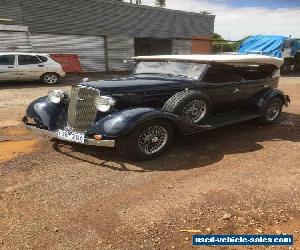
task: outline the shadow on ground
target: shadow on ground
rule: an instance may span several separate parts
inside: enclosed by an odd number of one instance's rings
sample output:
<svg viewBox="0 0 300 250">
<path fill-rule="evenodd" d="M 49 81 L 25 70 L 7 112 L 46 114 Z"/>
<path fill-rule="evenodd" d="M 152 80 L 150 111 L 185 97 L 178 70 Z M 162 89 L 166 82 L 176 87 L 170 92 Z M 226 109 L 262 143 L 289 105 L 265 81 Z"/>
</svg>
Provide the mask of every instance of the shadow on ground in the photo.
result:
<svg viewBox="0 0 300 250">
<path fill-rule="evenodd" d="M 127 161 L 119 157 L 113 149 L 100 148 L 61 142 L 57 140 L 54 140 L 53 148 L 57 151 L 68 156 L 100 167 L 104 167 L 119 171 L 134 171 L 138 172 L 161 171 L 177 171 L 209 166 L 222 160 L 225 155 L 254 152 L 263 149 L 262 143 L 269 141 L 285 141 L 300 142 L 300 115 L 284 113 L 278 124 L 272 125 L 261 125 L 255 120 L 234 125 L 210 131 L 187 136 L 183 136 L 175 140 L 172 147 L 164 154 L 158 158 L 150 161 L 140 162 Z"/>
</svg>

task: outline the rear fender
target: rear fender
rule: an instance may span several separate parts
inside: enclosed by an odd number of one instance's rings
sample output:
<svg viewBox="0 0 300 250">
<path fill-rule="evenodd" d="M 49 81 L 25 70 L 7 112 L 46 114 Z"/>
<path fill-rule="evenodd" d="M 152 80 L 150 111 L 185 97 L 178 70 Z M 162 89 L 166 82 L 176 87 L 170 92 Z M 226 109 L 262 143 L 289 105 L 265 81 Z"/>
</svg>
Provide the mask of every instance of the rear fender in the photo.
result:
<svg viewBox="0 0 300 250">
<path fill-rule="evenodd" d="M 284 106 L 288 107 L 288 106 L 290 102 L 290 97 L 284 94 L 284 92 L 280 90 L 276 89 L 273 89 L 266 92 L 259 98 L 258 105 L 259 111 L 262 111 L 263 108 L 266 103 L 271 99 L 275 97 L 279 98 L 281 99 Z"/>
<path fill-rule="evenodd" d="M 44 127 L 51 131 L 57 130 L 60 124 L 65 122 L 66 114 L 67 110 L 67 106 L 65 103 L 57 104 L 53 103 L 49 100 L 47 96 L 44 96 L 32 102 L 28 107 L 26 111 L 26 116 L 32 118 L 33 118 L 39 122 L 41 127 Z"/>
<path fill-rule="evenodd" d="M 92 128 L 87 131 L 87 135 L 92 135 L 99 134 L 106 138 L 116 138 L 124 136 L 131 132 L 136 128 L 146 122 L 158 119 L 163 119 L 169 121 L 180 134 L 183 134 L 195 132 L 205 128 L 205 126 L 199 126 L 186 121 L 179 117 L 171 113 L 166 112 L 158 109 L 150 108 L 132 108 L 116 112 L 106 116 L 98 121 Z"/>
</svg>

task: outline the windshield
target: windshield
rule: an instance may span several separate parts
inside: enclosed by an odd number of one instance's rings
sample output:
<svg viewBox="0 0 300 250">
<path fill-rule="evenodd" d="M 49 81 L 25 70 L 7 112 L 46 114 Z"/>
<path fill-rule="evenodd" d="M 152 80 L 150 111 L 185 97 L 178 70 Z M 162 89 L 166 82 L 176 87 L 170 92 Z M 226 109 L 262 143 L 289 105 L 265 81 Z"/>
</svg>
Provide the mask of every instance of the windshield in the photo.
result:
<svg viewBox="0 0 300 250">
<path fill-rule="evenodd" d="M 165 61 L 142 61 L 137 64 L 137 65 L 135 69 L 135 75 L 144 74 L 164 74 L 168 75 L 185 77 L 189 78 L 198 79 L 204 72 L 207 67 L 207 64 L 202 64 L 190 62 L 179 62 L 169 61 L 171 62 Z"/>
</svg>

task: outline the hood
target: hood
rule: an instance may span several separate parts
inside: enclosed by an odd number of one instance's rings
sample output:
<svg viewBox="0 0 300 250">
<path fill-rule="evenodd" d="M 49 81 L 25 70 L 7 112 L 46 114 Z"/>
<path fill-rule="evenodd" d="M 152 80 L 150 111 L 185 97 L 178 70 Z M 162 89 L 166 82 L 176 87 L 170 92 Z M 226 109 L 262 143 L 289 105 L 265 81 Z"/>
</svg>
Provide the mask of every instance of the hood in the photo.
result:
<svg viewBox="0 0 300 250">
<path fill-rule="evenodd" d="M 194 83 L 193 81 L 188 79 L 176 77 L 161 78 L 155 77 L 150 78 L 128 77 L 130 78 L 125 78 L 109 80 L 101 80 L 97 81 L 87 82 L 87 85 L 95 88 L 101 91 L 101 95 L 105 95 L 122 94 L 129 93 L 146 92 L 150 90 L 153 91 L 158 91 L 168 89 L 178 89 L 179 86 L 186 85 L 187 87 Z"/>
</svg>

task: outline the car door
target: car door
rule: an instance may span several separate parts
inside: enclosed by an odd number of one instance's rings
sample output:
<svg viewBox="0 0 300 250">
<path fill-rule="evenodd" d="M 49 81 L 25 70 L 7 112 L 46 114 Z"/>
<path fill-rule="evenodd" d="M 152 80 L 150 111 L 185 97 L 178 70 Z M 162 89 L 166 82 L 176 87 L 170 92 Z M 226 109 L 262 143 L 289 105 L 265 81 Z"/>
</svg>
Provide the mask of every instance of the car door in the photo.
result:
<svg viewBox="0 0 300 250">
<path fill-rule="evenodd" d="M 43 75 L 44 71 L 44 65 L 38 57 L 33 55 L 24 55 L 20 54 L 19 56 L 18 54 L 18 63 L 17 67 L 19 80 L 39 80 L 42 75 Z"/>
<path fill-rule="evenodd" d="M 210 68 L 206 74 L 206 75 L 199 85 L 199 88 L 203 90 L 209 97 L 211 101 L 212 107 L 212 113 L 219 113 L 231 111 L 237 109 L 241 101 L 244 97 L 244 79 L 236 74 L 231 70 L 225 69 L 216 69 Z"/>
<path fill-rule="evenodd" d="M 9 55 L 0 55 L 0 81 L 6 81 L 17 80 L 18 76 L 17 75 L 16 60 L 16 56 L 11 54 L 7 54 Z"/>
<path fill-rule="evenodd" d="M 251 69 L 251 67 L 249 67 L 244 69 L 244 72 L 248 73 L 249 77 L 247 78 L 249 78 L 245 83 L 245 94 L 246 100 L 248 100 L 260 94 L 260 93 L 275 87 L 276 88 L 277 86 L 278 78 L 273 79 L 272 77 L 277 70 L 276 66 L 272 65 L 254 65 L 256 66 L 255 68 L 253 64 Z"/>
</svg>

